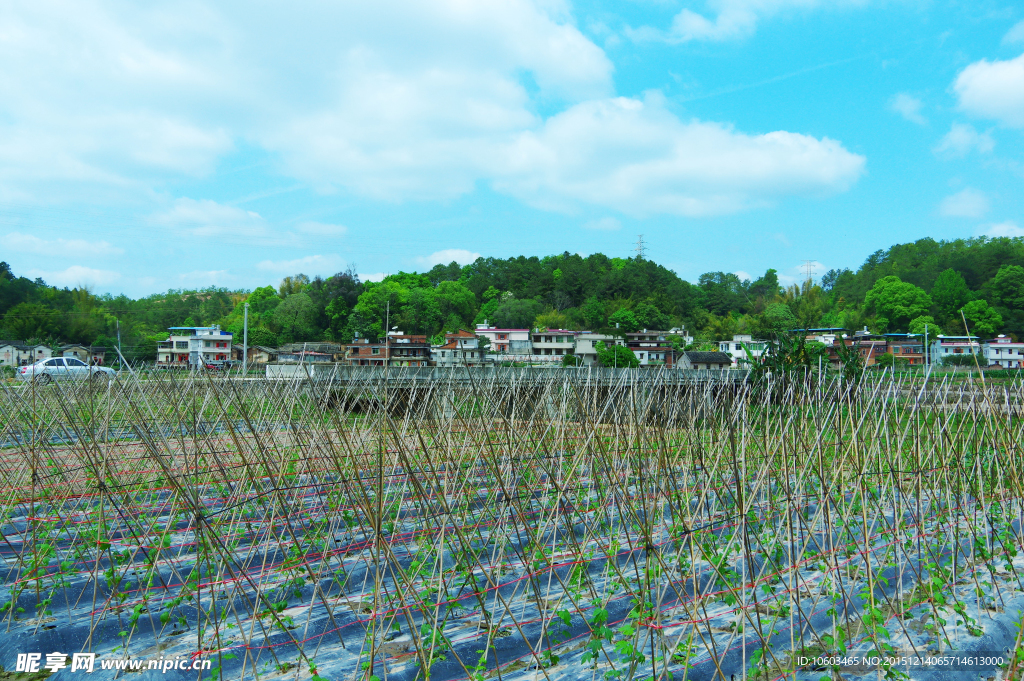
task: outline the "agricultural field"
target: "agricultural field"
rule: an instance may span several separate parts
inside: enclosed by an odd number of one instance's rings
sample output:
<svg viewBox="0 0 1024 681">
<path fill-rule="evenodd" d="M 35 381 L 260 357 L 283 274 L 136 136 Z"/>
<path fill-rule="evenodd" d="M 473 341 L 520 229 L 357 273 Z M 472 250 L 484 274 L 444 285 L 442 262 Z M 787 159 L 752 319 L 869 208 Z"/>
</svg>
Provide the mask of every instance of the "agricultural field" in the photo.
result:
<svg viewBox="0 0 1024 681">
<path fill-rule="evenodd" d="M 1022 520 L 1022 384 L 869 375 L 852 384 L 839 378 L 736 381 L 662 371 L 508 370 L 483 371 L 373 370 L 314 380 L 270 381 L 170 375 L 139 382 L 126 372 L 110 385 L 3 386 L 0 398 L 2 490 L 0 497 L 0 663 L 8 672 L 32 664 L 72 677 L 91 659 L 94 678 L 409 680 L 733 679 L 1017 679 L 1024 591 Z"/>
</svg>

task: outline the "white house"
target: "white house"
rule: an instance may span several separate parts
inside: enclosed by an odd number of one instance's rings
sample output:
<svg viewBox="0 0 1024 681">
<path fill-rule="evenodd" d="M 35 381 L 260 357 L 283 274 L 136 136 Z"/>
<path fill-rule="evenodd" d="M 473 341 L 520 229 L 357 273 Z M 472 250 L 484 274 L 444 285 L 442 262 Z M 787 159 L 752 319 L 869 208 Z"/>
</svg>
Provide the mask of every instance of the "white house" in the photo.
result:
<svg viewBox="0 0 1024 681">
<path fill-rule="evenodd" d="M 431 358 L 436 366 L 441 367 L 483 366 L 487 361 L 487 352 L 479 346 L 479 339 L 472 333 L 461 329 L 457 332 L 445 334 L 445 343 L 441 345 L 435 345 L 431 347 Z"/>
<path fill-rule="evenodd" d="M 591 366 L 596 364 L 598 355 L 596 346 L 598 342 L 603 342 L 606 346 L 619 345 L 626 345 L 625 339 L 619 337 L 610 335 L 588 332 L 581 332 L 576 337 L 574 349 L 574 354 L 581 360 L 584 365 Z"/>
<path fill-rule="evenodd" d="M 741 364 L 741 360 L 759 361 L 768 348 L 768 341 L 755 339 L 749 334 L 734 334 L 731 341 L 722 341 L 718 343 L 719 351 L 729 355 L 732 359 L 732 367 L 737 369 Z"/>
<path fill-rule="evenodd" d="M 951 336 L 939 335 L 931 345 L 929 356 L 929 361 L 933 363 L 940 363 L 943 358 L 958 355 L 976 353 L 981 353 L 981 345 L 976 336 Z"/>
<path fill-rule="evenodd" d="M 989 366 L 998 366 L 1006 368 L 1024 368 L 1024 342 L 1013 341 L 1010 337 L 1000 334 L 997 338 L 986 341 L 982 344 L 982 353 Z"/>
<path fill-rule="evenodd" d="M 5 366 L 24 366 L 32 364 L 42 359 L 46 359 L 52 357 L 52 350 L 48 347 L 44 345 L 28 345 L 10 342 L 0 344 L 0 365 Z"/>
<path fill-rule="evenodd" d="M 487 320 L 482 324 L 476 325 L 475 334 L 488 339 L 491 353 L 500 355 L 521 354 L 526 350 L 525 354 L 529 354 L 530 330 L 525 328 L 521 329 L 503 328 L 492 327 L 487 325 Z"/>
<path fill-rule="evenodd" d="M 576 337 L 581 333 L 577 331 L 560 329 L 549 329 L 544 331 L 536 330 L 531 334 L 532 348 L 532 355 L 529 361 L 538 362 L 561 362 L 563 356 L 575 353 Z"/>
<path fill-rule="evenodd" d="M 232 351 L 232 334 L 221 330 L 219 326 L 215 325 L 210 327 L 169 327 L 170 336 L 168 340 L 157 342 L 157 366 L 186 368 L 230 360 Z"/>
</svg>

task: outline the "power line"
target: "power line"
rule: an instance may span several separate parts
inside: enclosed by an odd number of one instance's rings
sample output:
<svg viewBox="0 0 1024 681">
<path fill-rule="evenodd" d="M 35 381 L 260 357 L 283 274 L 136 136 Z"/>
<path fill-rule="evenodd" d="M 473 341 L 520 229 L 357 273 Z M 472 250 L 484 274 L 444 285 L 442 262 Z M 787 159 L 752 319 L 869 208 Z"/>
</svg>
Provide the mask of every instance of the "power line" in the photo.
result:
<svg viewBox="0 0 1024 681">
<path fill-rule="evenodd" d="M 646 259 L 646 248 L 643 239 L 643 235 L 639 234 L 635 249 L 638 259 L 642 260 Z"/>
<path fill-rule="evenodd" d="M 806 276 L 806 280 L 809 284 L 813 281 L 813 277 L 812 277 L 814 262 L 813 260 L 804 260 L 804 267 Z"/>
</svg>

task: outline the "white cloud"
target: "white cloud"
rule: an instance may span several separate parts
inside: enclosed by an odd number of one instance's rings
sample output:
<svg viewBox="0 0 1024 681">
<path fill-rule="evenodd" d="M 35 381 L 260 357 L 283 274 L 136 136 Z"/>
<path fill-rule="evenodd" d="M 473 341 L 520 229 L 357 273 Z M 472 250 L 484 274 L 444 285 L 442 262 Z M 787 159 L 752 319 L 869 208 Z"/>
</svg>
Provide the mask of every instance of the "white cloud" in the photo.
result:
<svg viewBox="0 0 1024 681">
<path fill-rule="evenodd" d="M 337 272 L 344 264 L 343 258 L 336 254 L 322 255 L 318 254 L 296 259 L 277 261 L 265 260 L 258 263 L 257 268 L 264 271 L 283 274 L 289 274 L 304 273 L 311 276 L 318 275 L 328 275 Z"/>
<path fill-rule="evenodd" d="M 980 133 L 972 126 L 968 124 L 954 123 L 948 133 L 944 136 L 933 150 L 937 155 L 948 158 L 960 158 L 975 150 L 980 153 L 990 153 L 994 147 L 994 141 L 988 132 Z"/>
<path fill-rule="evenodd" d="M 966 188 L 958 192 L 946 197 L 939 203 L 939 213 L 944 216 L 951 217 L 981 218 L 990 210 L 990 203 L 986 193 L 970 188 Z"/>
<path fill-rule="evenodd" d="M 674 16 L 670 29 L 666 32 L 646 26 L 626 32 L 635 40 L 662 40 L 672 43 L 695 41 L 721 41 L 745 38 L 754 34 L 760 20 L 790 9 L 813 9 L 819 6 L 829 7 L 864 4 L 864 0 L 831 0 L 827 2 L 816 0 L 707 0 L 708 14 L 700 14 L 686 7 Z"/>
<path fill-rule="evenodd" d="M 121 279 L 120 273 L 114 271 L 94 269 L 78 265 L 73 265 L 61 271 L 46 271 L 34 269 L 28 271 L 27 276 L 31 278 L 41 278 L 49 284 L 60 287 L 100 287 L 109 285 Z"/>
<path fill-rule="evenodd" d="M 360 273 L 358 276 L 360 281 L 367 282 L 379 282 L 383 280 L 388 274 L 381 272 L 376 273 Z"/>
<path fill-rule="evenodd" d="M 579 203 L 603 206 L 636 216 L 663 213 L 690 216 L 719 215 L 765 205 L 786 195 L 820 195 L 847 189 L 864 171 L 865 157 L 847 151 L 838 141 L 782 131 L 753 135 L 738 132 L 726 125 L 697 121 L 683 122 L 665 108 L 657 95 L 650 95 L 644 100 L 620 98 L 584 102 L 550 118 L 538 132 L 524 132 L 497 162 L 505 175 L 495 181 L 495 187 L 538 207 L 571 210 Z"/>
<path fill-rule="evenodd" d="M 1024 42 L 1024 19 L 1013 26 L 1005 35 L 1002 40 L 1003 44 L 1012 44 Z"/>
<path fill-rule="evenodd" d="M 598 219 L 589 221 L 583 225 L 584 228 L 593 230 L 608 231 L 613 231 L 621 229 L 621 222 L 617 219 L 613 217 L 605 217 Z"/>
<path fill-rule="evenodd" d="M 90 241 L 79 239 L 66 239 L 60 238 L 49 240 L 30 235 L 17 232 L 12 232 L 0 237 L 0 243 L 10 251 L 43 255 L 53 258 L 64 258 L 88 256 L 104 256 L 120 254 L 124 252 L 122 248 L 114 246 L 104 240 Z"/>
<path fill-rule="evenodd" d="M 747 272 L 742 270 L 738 270 L 733 273 L 742 281 L 753 281 L 753 277 Z"/>
<path fill-rule="evenodd" d="M 889 105 L 892 110 L 900 114 L 904 118 L 909 121 L 921 125 L 926 125 L 928 121 L 920 112 L 922 105 L 921 100 L 907 93 L 897 93 L 890 101 Z"/>
<path fill-rule="evenodd" d="M 258 213 L 218 203 L 211 200 L 196 200 L 189 198 L 180 198 L 175 201 L 173 206 L 150 217 L 152 222 L 162 225 L 170 226 L 196 237 L 213 237 L 222 238 L 228 236 L 253 238 L 266 237 L 269 233 L 267 223 Z"/>
<path fill-rule="evenodd" d="M 1024 54 L 1014 59 L 1003 61 L 993 61 L 983 60 L 970 64 L 956 78 L 953 87 L 959 99 L 959 105 L 961 109 L 977 117 L 995 120 L 1009 127 L 1024 127 Z"/>
<path fill-rule="evenodd" d="M 421 266 L 430 267 L 440 264 L 446 265 L 455 262 L 463 266 L 471 263 L 482 256 L 480 253 L 473 252 L 463 249 L 445 249 L 433 253 L 427 256 L 416 257 L 416 260 Z"/>
<path fill-rule="evenodd" d="M 992 225 L 982 231 L 981 235 L 992 237 L 1024 237 L 1024 228 L 1019 227 L 1015 222 L 1011 221 L 1004 222 Z"/>
<path fill-rule="evenodd" d="M 326 192 L 339 190 L 388 201 L 450 199 L 486 183 L 536 205 L 566 209 L 582 203 L 645 214 L 708 215 L 764 205 L 780 197 L 842 191 L 860 176 L 865 160 L 834 141 L 783 131 L 747 135 L 721 123 L 681 121 L 653 99 L 613 99 L 613 65 L 602 50 L 578 30 L 565 0 L 508 0 L 496 3 L 449 0 L 267 6 L 256 12 L 240 0 L 154 5 L 85 0 L 68 6 L 34 3 L 0 5 L 0 64 L 0 186 L 5 193 L 36 184 L 55 183 L 104 184 L 108 191 L 138 196 L 140 187 L 161 190 L 178 177 L 207 174 L 241 140 L 280 161 L 278 170 Z M 272 231 L 260 215 L 207 200 L 182 199 L 154 217 L 154 223 L 181 226 L 190 236 L 277 244 L 294 236 Z M 715 22 L 680 28 L 697 37 L 724 39 L 752 29 L 757 19 L 784 9 L 823 6 L 823 0 L 709 0 Z M 574 134 L 569 125 L 579 122 L 611 140 Z M 331 235 L 300 224 L 294 234 L 314 237 Z M 547 119 L 540 111 L 562 111 Z"/>
</svg>

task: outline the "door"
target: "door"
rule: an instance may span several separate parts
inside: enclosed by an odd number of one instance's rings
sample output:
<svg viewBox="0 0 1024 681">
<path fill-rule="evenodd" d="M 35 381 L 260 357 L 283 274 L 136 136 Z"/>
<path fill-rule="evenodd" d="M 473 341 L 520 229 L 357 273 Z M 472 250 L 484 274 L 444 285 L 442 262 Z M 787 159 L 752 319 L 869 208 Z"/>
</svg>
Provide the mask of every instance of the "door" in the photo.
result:
<svg viewBox="0 0 1024 681">
<path fill-rule="evenodd" d="M 65 362 L 67 366 L 67 372 L 72 378 L 79 379 L 83 379 L 89 377 L 89 367 L 79 359 L 75 358 L 65 358 Z"/>
<path fill-rule="evenodd" d="M 67 378 L 67 370 L 65 364 L 65 360 L 62 358 L 52 358 L 45 361 L 42 372 L 54 379 Z"/>
</svg>

